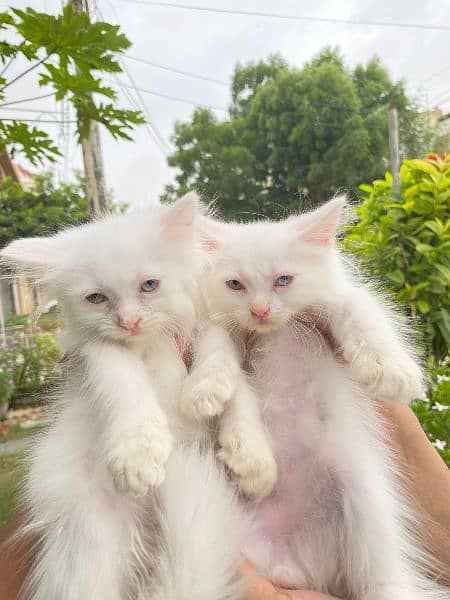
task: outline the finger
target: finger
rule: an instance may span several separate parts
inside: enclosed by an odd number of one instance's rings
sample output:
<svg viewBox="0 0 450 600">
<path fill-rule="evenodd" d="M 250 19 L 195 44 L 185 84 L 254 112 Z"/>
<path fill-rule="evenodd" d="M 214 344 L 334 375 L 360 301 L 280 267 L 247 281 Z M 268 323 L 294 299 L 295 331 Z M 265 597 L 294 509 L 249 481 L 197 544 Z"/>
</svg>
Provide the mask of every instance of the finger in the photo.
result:
<svg viewBox="0 0 450 600">
<path fill-rule="evenodd" d="M 247 586 L 247 591 L 246 600 L 275 600 L 280 597 L 278 593 L 270 582 L 258 572 L 252 564 L 247 560 L 243 560 L 238 571 L 239 575 L 243 578 Z"/>
</svg>

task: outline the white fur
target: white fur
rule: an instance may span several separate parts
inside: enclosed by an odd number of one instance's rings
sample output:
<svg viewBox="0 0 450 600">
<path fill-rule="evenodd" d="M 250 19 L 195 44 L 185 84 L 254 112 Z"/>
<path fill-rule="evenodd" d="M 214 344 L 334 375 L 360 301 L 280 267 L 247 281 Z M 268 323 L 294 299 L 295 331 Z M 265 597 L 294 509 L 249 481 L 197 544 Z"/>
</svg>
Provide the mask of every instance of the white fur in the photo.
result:
<svg viewBox="0 0 450 600">
<path fill-rule="evenodd" d="M 356 381 L 367 387 L 371 394 L 401 402 L 409 402 L 421 396 L 424 388 L 422 371 L 399 315 L 390 310 L 373 289 L 363 285 L 348 260 L 339 253 L 334 243 L 334 238 L 345 204 L 345 198 L 339 197 L 313 212 L 279 222 L 265 221 L 243 225 L 227 224 L 203 220 L 207 245 L 211 253 L 210 268 L 205 277 L 206 301 L 213 319 L 229 328 L 251 330 L 264 333 L 290 321 L 300 313 L 308 313 L 328 324 Z M 249 311 L 250 303 L 266 300 L 271 309 L 267 324 L 260 324 Z M 247 285 L 245 292 L 236 292 L 224 286 L 224 281 L 235 278 Z M 294 279 L 288 287 L 274 288 L 272 283 L 278 275 L 293 275 Z"/>
<path fill-rule="evenodd" d="M 142 594 L 142 600 L 239 600 L 244 598 L 245 585 L 237 579 L 237 570 L 241 559 L 240 550 L 243 546 L 248 530 L 247 522 L 237 503 L 237 499 L 227 481 L 223 472 L 218 469 L 212 452 L 201 453 L 195 447 L 190 450 L 174 451 L 169 462 L 167 478 L 160 490 L 163 509 L 160 514 L 164 542 L 161 549 L 155 576 L 156 586 L 151 590 Z"/>
<path fill-rule="evenodd" d="M 261 420 L 257 397 L 252 390 L 241 368 L 242 359 L 239 350 L 244 348 L 243 339 L 234 342 L 223 327 L 212 322 L 208 322 L 201 328 L 196 340 L 193 367 L 191 372 L 185 380 L 180 401 L 181 412 L 194 423 L 220 415 L 218 437 L 221 449 L 218 455 L 227 465 L 242 491 L 250 498 L 257 500 L 263 498 L 271 492 L 276 482 L 277 471 L 267 434 Z"/>
<path fill-rule="evenodd" d="M 383 434 L 383 426 L 368 394 L 408 402 L 422 393 L 423 385 L 422 371 L 394 316 L 377 297 L 356 281 L 335 248 L 334 237 L 345 200 L 338 198 L 315 212 L 278 223 L 263 222 L 244 225 L 227 225 L 204 220 L 205 247 L 210 254 L 210 264 L 203 281 L 204 294 L 213 328 L 222 327 L 218 345 L 226 349 L 223 332 L 228 330 L 234 343 L 219 382 L 223 389 L 223 375 L 231 371 L 235 374 L 228 387 L 236 392 L 220 408 L 219 430 L 220 454 L 247 495 L 261 500 L 272 488 L 259 483 L 268 469 L 251 466 L 268 463 L 268 433 L 278 464 L 278 482 L 273 493 L 255 507 L 255 529 L 246 546 L 246 553 L 262 571 L 280 585 L 306 587 L 354 600 L 433 600 L 450 598 L 450 593 L 425 578 L 425 571 L 432 565 L 408 528 L 414 517 Z M 215 382 L 201 380 L 201 374 L 208 378 L 215 372 L 204 368 L 199 356 L 184 386 L 185 413 L 191 391 L 190 380 L 200 389 L 214 390 Z M 327 324 L 347 364 L 341 364 L 330 352 L 317 326 Z M 250 330 L 257 339 L 248 356 L 237 354 Z M 270 307 L 270 312 L 261 319 L 251 313 L 250 307 Z M 249 383 L 237 367 L 247 363 L 254 375 Z M 274 284 L 282 274 L 294 277 L 285 288 Z M 241 281 L 244 289 L 232 290 L 224 284 L 231 279 Z M 202 399 L 195 397 L 197 417 Z M 257 481 L 249 485 L 248 471 Z M 213 334 L 206 348 L 215 346 Z"/>
<path fill-rule="evenodd" d="M 178 417 L 176 404 L 187 372 L 175 339 L 189 337 L 196 320 L 196 281 L 201 259 L 198 240 L 196 199 L 190 196 L 169 207 L 112 217 L 64 232 L 52 238 L 16 240 L 1 252 L 3 262 L 43 283 L 59 299 L 67 322 L 67 360 L 58 411 L 48 433 L 43 435 L 31 451 L 29 472 L 25 485 L 24 501 L 29 519 L 22 533 L 36 538 L 36 556 L 22 596 L 27 600 L 125 600 L 136 597 L 144 588 L 149 599 L 161 597 L 154 585 L 176 589 L 170 600 L 193 598 L 190 590 L 205 590 L 198 598 L 228 599 L 236 588 L 232 578 L 240 550 L 234 533 L 226 544 L 227 556 L 218 548 L 200 548 L 196 535 L 204 536 L 204 522 L 219 534 L 221 525 L 215 518 L 221 506 L 211 506 L 209 520 L 204 498 L 225 503 L 233 515 L 233 496 L 208 456 L 202 457 L 197 449 L 184 450 L 184 445 L 207 437 L 204 426 L 187 425 Z M 160 285 L 153 292 L 141 292 L 141 283 L 149 279 L 160 279 Z M 176 588 L 180 568 L 192 575 L 185 588 Z M 107 301 L 94 305 L 85 299 L 92 293 L 107 295 Z M 221 575 L 206 584 L 203 563 Z M 164 480 L 168 468 L 173 470 L 160 494 L 156 489 Z M 174 443 L 178 448 L 174 460 L 167 463 Z M 125 329 L 119 323 L 138 323 L 137 328 Z M 189 539 L 199 553 L 188 552 Z M 183 482 L 183 491 L 176 487 L 176 481 Z M 236 511 L 234 520 L 240 523 L 240 514 Z"/>
<path fill-rule="evenodd" d="M 279 468 L 279 480 L 275 493 L 255 508 L 255 531 L 248 541 L 245 552 L 263 573 L 280 585 L 317 590 L 350 600 L 442 600 L 450 598 L 450 592 L 427 580 L 424 573 L 431 567 L 438 569 L 425 555 L 411 530 L 415 518 L 383 430 L 383 424 L 374 404 L 351 380 L 327 347 L 314 332 L 299 340 L 296 331 L 287 326 L 262 338 L 254 352 L 253 383 L 260 394 L 264 419 L 270 432 Z"/>
</svg>

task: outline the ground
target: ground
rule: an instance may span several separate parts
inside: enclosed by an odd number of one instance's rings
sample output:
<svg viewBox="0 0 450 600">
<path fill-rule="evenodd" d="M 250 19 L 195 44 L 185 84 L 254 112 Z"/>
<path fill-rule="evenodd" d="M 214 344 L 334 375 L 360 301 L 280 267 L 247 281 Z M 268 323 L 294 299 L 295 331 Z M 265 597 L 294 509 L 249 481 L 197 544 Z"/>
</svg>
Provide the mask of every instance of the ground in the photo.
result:
<svg viewBox="0 0 450 600">
<path fill-rule="evenodd" d="M 18 485 L 20 480 L 20 469 L 18 469 L 20 462 L 20 455 L 15 454 L 7 456 L 0 457 L 0 531 L 4 529 L 16 507 Z"/>
<path fill-rule="evenodd" d="M 28 438 L 46 427 L 45 414 L 46 406 L 35 407 L 8 411 L 6 420 L 0 423 L 0 532 L 5 528 L 16 507 L 19 486 L 22 472 L 21 463 L 23 455 L 23 448 Z"/>
</svg>

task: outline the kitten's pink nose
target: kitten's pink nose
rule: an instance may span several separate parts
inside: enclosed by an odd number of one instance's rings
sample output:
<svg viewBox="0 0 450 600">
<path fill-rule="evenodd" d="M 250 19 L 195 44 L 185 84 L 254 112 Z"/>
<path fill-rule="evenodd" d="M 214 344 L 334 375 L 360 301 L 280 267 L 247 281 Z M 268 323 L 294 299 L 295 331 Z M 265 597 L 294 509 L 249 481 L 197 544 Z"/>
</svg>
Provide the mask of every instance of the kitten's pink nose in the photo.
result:
<svg viewBox="0 0 450 600">
<path fill-rule="evenodd" d="M 267 301 L 265 300 L 260 300 L 262 301 L 255 302 L 251 305 L 250 310 L 251 314 L 256 317 L 261 318 L 265 317 L 270 311 L 270 307 Z"/>
<path fill-rule="evenodd" d="M 141 317 L 137 316 L 126 318 L 122 317 L 119 313 L 117 320 L 120 327 L 128 331 L 133 332 L 137 331 L 139 325 L 141 321 Z"/>
</svg>

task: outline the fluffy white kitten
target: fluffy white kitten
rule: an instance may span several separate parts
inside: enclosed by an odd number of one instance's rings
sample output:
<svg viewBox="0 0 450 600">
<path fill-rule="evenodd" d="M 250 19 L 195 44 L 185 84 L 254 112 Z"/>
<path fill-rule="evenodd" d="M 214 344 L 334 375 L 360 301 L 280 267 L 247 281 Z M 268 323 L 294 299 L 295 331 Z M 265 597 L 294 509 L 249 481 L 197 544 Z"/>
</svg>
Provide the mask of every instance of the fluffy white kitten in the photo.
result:
<svg viewBox="0 0 450 600">
<path fill-rule="evenodd" d="M 247 540 L 245 553 L 263 573 L 282 586 L 306 588 L 330 593 L 347 600 L 444 600 L 450 593 L 426 579 L 424 574 L 431 564 L 410 532 L 413 515 L 400 484 L 400 479 L 384 436 L 384 428 L 371 395 L 407 402 L 423 392 L 422 373 L 412 352 L 395 327 L 395 320 L 375 296 L 354 281 L 335 248 L 334 240 L 345 199 L 339 197 L 314 212 L 277 223 L 262 222 L 245 225 L 226 225 L 208 222 L 206 245 L 212 257 L 204 289 L 214 327 L 205 329 L 194 368 L 185 383 L 182 404 L 183 411 L 197 418 L 220 414 L 219 423 L 221 455 L 248 496 L 263 497 L 270 487 L 259 483 L 262 464 L 270 462 L 259 414 L 268 432 L 278 467 L 278 481 L 272 494 L 254 506 L 254 530 Z M 311 314 L 324 316 L 344 359 L 337 360 L 314 326 Z M 246 358 L 242 353 L 249 330 L 255 333 L 255 341 Z M 239 366 L 246 363 L 252 375 L 250 385 Z"/>
<path fill-rule="evenodd" d="M 224 600 L 237 593 L 232 580 L 238 560 L 242 522 L 233 497 L 211 453 L 182 445 L 202 438 L 202 427 L 185 426 L 175 411 L 186 369 L 180 350 L 180 341 L 189 337 L 196 320 L 196 281 L 201 261 L 199 246 L 197 199 L 190 194 L 172 206 L 112 217 L 47 238 L 18 239 L 1 252 L 2 262 L 38 280 L 60 301 L 67 323 L 67 363 L 59 410 L 48 433 L 42 436 L 32 450 L 24 497 L 28 520 L 24 533 L 36 538 L 36 556 L 23 596 L 28 600 L 124 600 L 142 595 L 148 600 L 209 600 L 215 598 Z M 228 541 L 216 551 L 213 543 L 205 552 L 207 540 L 226 535 Z M 231 513 L 231 519 L 225 523 L 218 515 Z M 166 480 L 158 492 L 150 490 L 162 484 L 167 472 Z M 175 439 L 177 449 L 169 459 Z"/>
</svg>

